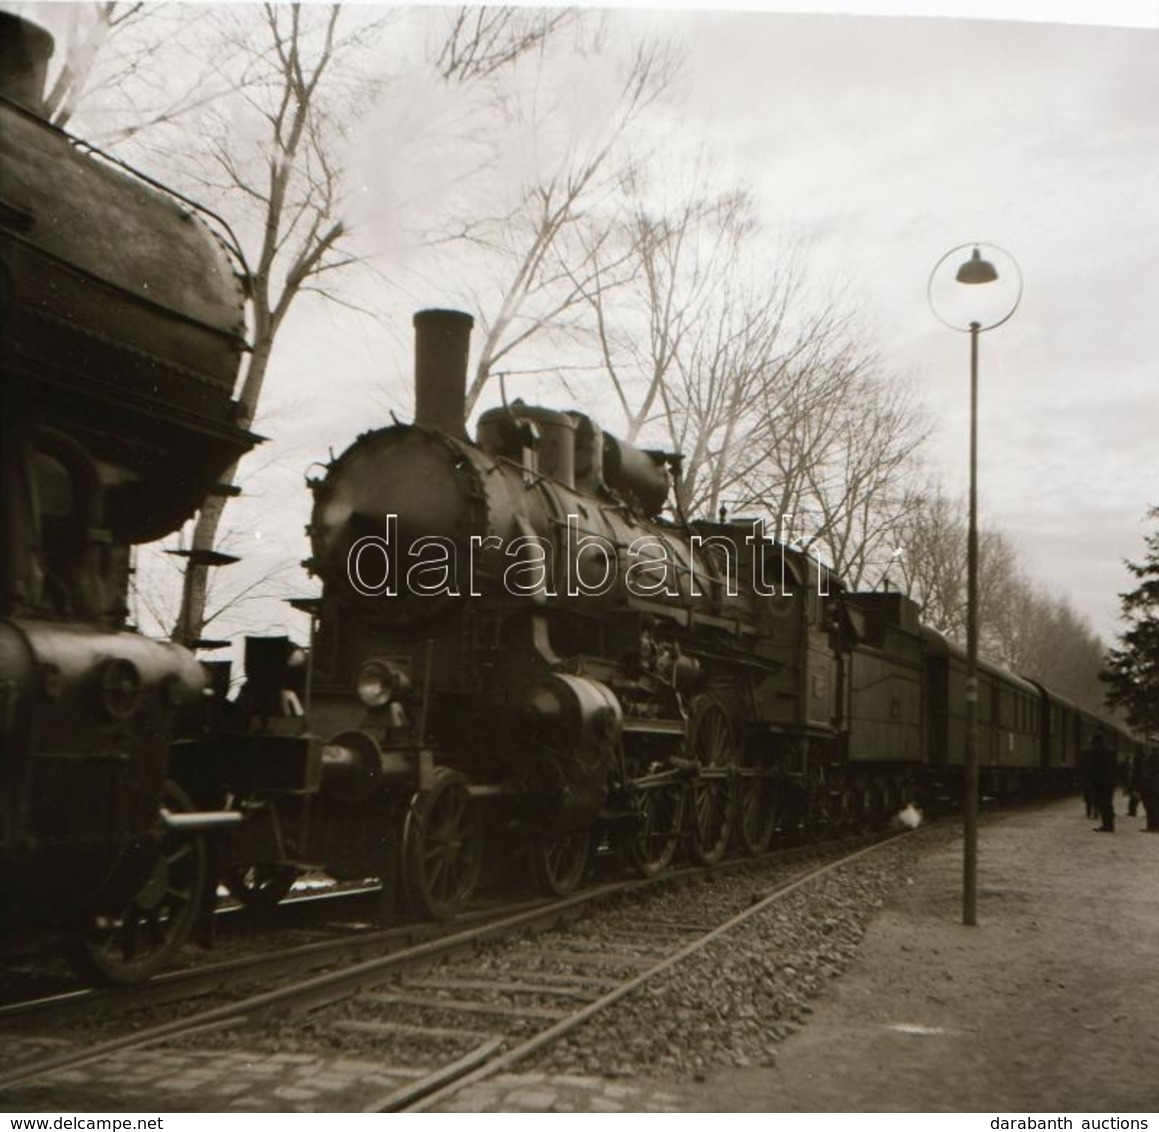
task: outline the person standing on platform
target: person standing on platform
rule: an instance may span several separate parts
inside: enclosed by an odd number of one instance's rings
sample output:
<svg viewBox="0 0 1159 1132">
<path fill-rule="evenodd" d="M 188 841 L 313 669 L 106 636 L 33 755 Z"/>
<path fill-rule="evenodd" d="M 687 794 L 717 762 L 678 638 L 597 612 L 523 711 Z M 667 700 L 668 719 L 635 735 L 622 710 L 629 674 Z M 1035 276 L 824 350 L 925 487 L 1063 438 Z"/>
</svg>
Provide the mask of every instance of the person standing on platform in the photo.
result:
<svg viewBox="0 0 1159 1132">
<path fill-rule="evenodd" d="M 1114 832 L 1114 808 L 1113 799 L 1117 775 L 1117 760 L 1116 753 L 1108 738 L 1105 728 L 1101 726 L 1095 732 L 1088 755 L 1090 776 L 1096 806 L 1101 822 L 1095 831 Z"/>
<path fill-rule="evenodd" d="M 1159 832 L 1159 751 L 1152 750 L 1141 758 L 1137 783 L 1139 794 L 1144 808 L 1146 821 L 1145 831 Z"/>
<path fill-rule="evenodd" d="M 1092 774 L 1090 748 L 1083 748 L 1078 754 L 1076 767 L 1083 798 L 1086 818 L 1091 819 L 1098 816 L 1095 800 L 1095 790 Z"/>
<path fill-rule="evenodd" d="M 1127 817 L 1135 817 L 1140 799 L 1139 784 L 1145 755 L 1137 753 L 1123 764 L 1123 788 L 1128 800 Z"/>
</svg>

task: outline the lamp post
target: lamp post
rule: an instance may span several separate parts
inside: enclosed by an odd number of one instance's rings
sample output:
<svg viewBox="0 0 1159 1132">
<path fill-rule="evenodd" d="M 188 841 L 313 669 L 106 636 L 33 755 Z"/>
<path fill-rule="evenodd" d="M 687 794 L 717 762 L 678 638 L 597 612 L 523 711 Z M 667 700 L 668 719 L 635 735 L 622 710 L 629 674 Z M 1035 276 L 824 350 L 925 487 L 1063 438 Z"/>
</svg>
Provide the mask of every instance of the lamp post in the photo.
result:
<svg viewBox="0 0 1159 1132">
<path fill-rule="evenodd" d="M 977 509 L 978 356 L 978 335 L 1005 323 L 1015 312 L 1022 295 L 1022 276 L 1012 255 L 993 245 L 974 243 L 956 246 L 942 256 L 931 272 L 926 294 L 932 311 L 946 327 L 970 334 L 970 395 L 969 496 L 967 548 L 967 635 L 965 744 L 963 766 L 963 925 L 976 925 L 978 786 L 978 532 Z M 951 277 L 949 268 L 969 250 L 969 258 L 963 258 Z"/>
</svg>

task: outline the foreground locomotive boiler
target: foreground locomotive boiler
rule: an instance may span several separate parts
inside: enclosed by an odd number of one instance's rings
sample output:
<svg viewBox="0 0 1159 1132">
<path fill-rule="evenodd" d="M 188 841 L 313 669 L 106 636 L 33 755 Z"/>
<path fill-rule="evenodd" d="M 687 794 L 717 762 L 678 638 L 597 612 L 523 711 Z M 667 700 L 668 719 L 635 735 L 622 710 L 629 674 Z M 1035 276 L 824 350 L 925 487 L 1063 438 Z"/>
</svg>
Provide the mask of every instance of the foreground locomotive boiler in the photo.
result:
<svg viewBox="0 0 1159 1132">
<path fill-rule="evenodd" d="M 41 97 L 52 41 L 46 31 L 0 12 L 0 497 L 0 932 L 7 942 L 30 929 L 64 931 L 72 959 L 87 975 L 130 982 L 150 974 L 190 935 L 211 885 L 202 830 L 238 819 L 236 815 L 191 813 L 189 799 L 168 771 L 176 714 L 202 697 L 204 674 L 187 648 L 146 639 L 126 626 L 131 549 L 179 528 L 253 438 L 235 426 L 232 390 L 244 344 L 242 287 L 224 247 L 190 206 L 115 165 L 44 120 Z"/>
<path fill-rule="evenodd" d="M 279 642 L 251 642 L 247 690 L 233 706 L 234 735 L 218 747 L 222 779 L 237 796 L 253 798 L 246 827 L 230 838 L 234 884 L 252 895 L 281 893 L 296 869 L 318 863 L 337 876 L 397 873 L 410 906 L 437 917 L 451 914 L 470 896 L 489 851 L 529 856 L 535 877 L 551 892 L 566 892 L 580 881 L 597 830 L 645 874 L 664 868 L 682 841 L 699 862 L 716 862 L 735 835 L 750 852 L 766 848 L 778 824 L 805 822 L 821 769 L 835 760 L 844 723 L 843 616 L 814 561 L 765 537 L 758 524 L 685 523 L 662 519 L 673 458 L 636 449 L 604 433 L 588 416 L 514 404 L 484 413 L 475 443 L 465 436 L 463 406 L 471 317 L 457 312 L 425 311 L 416 315 L 416 422 L 365 433 L 314 482 L 311 569 L 323 582 L 309 667 L 299 686 L 309 703 L 303 720 L 286 713 Z"/>
</svg>

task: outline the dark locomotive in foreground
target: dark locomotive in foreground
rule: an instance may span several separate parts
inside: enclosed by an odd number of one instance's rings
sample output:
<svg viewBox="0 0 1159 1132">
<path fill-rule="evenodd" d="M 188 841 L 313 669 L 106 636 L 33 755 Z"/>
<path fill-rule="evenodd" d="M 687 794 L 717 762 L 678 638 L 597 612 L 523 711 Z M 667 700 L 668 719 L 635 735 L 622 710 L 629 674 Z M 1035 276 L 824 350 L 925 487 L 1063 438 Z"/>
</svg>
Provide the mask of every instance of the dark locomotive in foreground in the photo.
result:
<svg viewBox="0 0 1159 1132">
<path fill-rule="evenodd" d="M 807 555 L 764 536 L 753 522 L 670 522 L 660 517 L 676 458 L 625 445 L 583 414 L 515 404 L 483 413 L 473 442 L 464 432 L 463 403 L 471 318 L 456 311 L 416 314 L 416 423 L 366 432 L 314 482 L 310 569 L 322 580 L 322 596 L 310 604 L 316 628 L 309 656 L 282 639 L 249 641 L 246 689 L 235 703 L 218 705 L 226 735 L 196 754 L 205 805 L 219 805 L 214 789 L 243 800 L 249 820 L 228 836 L 227 861 L 233 887 L 253 900 L 278 898 L 301 868 L 319 864 L 334 875 L 397 878 L 408 907 L 434 917 L 450 916 L 471 896 L 487 855 L 526 858 L 544 889 L 562 894 L 579 883 L 593 845 L 611 845 L 645 875 L 662 870 L 681 846 L 698 862 L 711 865 L 734 843 L 755 854 L 779 835 L 880 825 L 910 801 L 935 805 L 961 792 L 965 681 L 963 653 L 918 623 L 916 605 L 898 593 L 848 593 Z M 983 790 L 1008 798 L 1073 787 L 1076 756 L 1097 720 L 1035 684 L 982 665 L 979 749 Z"/>
<path fill-rule="evenodd" d="M 468 900 L 487 861 L 528 863 L 543 889 L 562 894 L 579 884 L 593 846 L 612 848 L 641 873 L 661 871 L 679 849 L 710 865 L 734 844 L 757 853 L 779 836 L 880 824 L 907 803 L 951 800 L 961 781 L 965 665 L 961 652 L 918 624 L 915 605 L 897 593 L 848 593 L 804 553 L 764 537 L 760 525 L 662 519 L 677 459 L 619 442 L 584 414 L 513 404 L 482 415 L 474 442 L 464 432 L 463 396 L 471 318 L 451 311 L 417 315 L 417 422 L 365 433 L 314 482 L 311 571 L 323 582 L 308 651 L 277 638 L 247 641 L 245 686 L 233 701 L 185 646 L 148 640 L 127 626 L 131 548 L 179 529 L 256 438 L 238 428 L 233 391 L 244 349 L 244 267 L 193 206 L 96 154 L 43 119 L 40 98 L 51 39 L 37 28 L 0 12 L 0 738 L 0 931 L 5 939 L 46 928 L 63 935 L 75 964 L 90 976 L 125 983 L 149 976 L 207 919 L 219 879 L 248 901 L 277 900 L 304 869 L 321 868 L 338 878 L 377 876 L 415 912 L 449 917 Z M 1041 687 L 983 665 L 980 755 L 983 789 L 1000 797 L 1068 787 L 1094 719 Z"/>
<path fill-rule="evenodd" d="M 178 713 L 199 702 L 206 681 L 202 669 L 187 648 L 149 640 L 126 627 L 131 548 L 173 532 L 196 511 L 221 474 L 255 439 L 235 426 L 232 393 L 244 344 L 242 286 L 224 246 L 189 205 L 95 154 L 44 119 L 41 97 L 52 41 L 46 31 L 0 12 L 0 677 L 0 940 L 29 927 L 63 933 L 76 965 L 95 977 L 129 982 L 151 973 L 188 937 L 213 885 L 202 831 L 239 819 L 236 814 L 197 812 L 168 769 Z"/>
</svg>

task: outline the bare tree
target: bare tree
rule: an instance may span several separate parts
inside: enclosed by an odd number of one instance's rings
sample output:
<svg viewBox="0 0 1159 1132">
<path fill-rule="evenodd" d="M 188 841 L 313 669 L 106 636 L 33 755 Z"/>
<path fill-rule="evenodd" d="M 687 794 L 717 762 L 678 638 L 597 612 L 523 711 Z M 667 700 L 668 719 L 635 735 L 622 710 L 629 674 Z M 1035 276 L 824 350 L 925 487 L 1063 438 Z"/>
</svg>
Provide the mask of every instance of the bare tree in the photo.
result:
<svg viewBox="0 0 1159 1132">
<path fill-rule="evenodd" d="M 90 19 L 76 18 L 71 20 L 63 43 L 57 42 L 56 52 L 63 60 L 45 97 L 46 110 L 51 121 L 63 128 L 68 124 L 78 104 L 97 82 L 97 61 L 110 38 L 127 29 L 144 16 L 144 3 L 125 3 L 120 0 L 107 0 L 93 5 Z M 112 76 L 98 80 L 102 84 L 112 82 Z M 110 52 L 106 50 L 102 53 L 107 57 Z"/>
<path fill-rule="evenodd" d="M 591 269 L 586 280 L 573 276 L 590 307 L 601 358 L 624 417 L 626 437 L 633 442 L 651 423 L 662 421 L 674 446 L 683 444 L 689 412 L 699 411 L 702 420 L 716 416 L 721 394 L 716 382 L 696 388 L 697 373 L 707 364 L 716 373 L 736 362 L 741 342 L 759 335 L 747 295 L 742 298 L 734 267 L 752 222 L 751 199 L 742 191 L 710 192 L 698 174 L 690 192 L 670 210 L 659 210 L 644 201 L 646 186 L 637 170 L 624 179 L 632 198 L 627 221 L 621 225 L 618 245 L 601 248 L 597 241 L 589 241 Z M 677 405 L 672 395 L 682 376 L 685 404 Z M 700 463 L 694 456 L 685 468 L 691 479 Z M 712 323 L 723 316 L 729 324 Z"/>
<path fill-rule="evenodd" d="M 751 474 L 763 460 L 774 399 L 786 404 L 792 383 L 785 377 L 817 343 L 817 320 L 807 318 L 792 326 L 801 283 L 796 264 L 787 259 L 773 273 L 752 274 L 746 253 L 756 227 L 748 194 L 737 189 L 714 190 L 703 153 L 695 164 L 687 190 L 672 204 L 657 203 L 643 178 L 634 175 L 627 183 L 634 200 L 615 241 L 609 241 L 591 257 L 596 266 L 580 284 L 591 313 L 600 361 L 621 410 L 627 439 L 655 436 L 684 457 L 678 493 L 682 510 L 716 510 L 726 498 L 752 494 Z"/>
<path fill-rule="evenodd" d="M 898 555 L 896 571 L 905 593 L 919 603 L 924 623 L 951 639 L 965 640 L 966 555 L 965 530 L 961 506 L 946 495 L 939 485 L 930 484 L 920 496 L 918 505 L 898 532 Z"/>
<path fill-rule="evenodd" d="M 249 265 L 251 350 L 239 393 L 241 426 L 251 425 L 257 413 L 277 336 L 298 296 L 313 291 L 335 299 L 334 275 L 358 261 L 344 217 L 343 168 L 347 129 L 383 90 L 382 66 L 368 66 L 365 51 L 387 19 L 365 11 L 270 3 L 258 7 L 190 8 L 105 0 L 93 6 L 89 21 L 76 21 L 51 96 L 58 121 L 66 122 L 81 104 L 101 136 L 149 152 L 149 163 L 225 214 L 240 237 Z M 575 13 L 538 13 L 499 8 L 477 13 L 465 9 L 452 16 L 436 59 L 445 82 L 461 85 L 490 79 L 574 21 Z M 198 640 L 206 620 L 207 561 L 215 547 L 229 486 L 223 483 L 223 494 L 207 498 L 194 526 L 181 610 L 172 635 L 181 640 Z M 184 52 L 179 66 L 172 52 Z"/>
<path fill-rule="evenodd" d="M 918 497 L 912 486 L 916 456 L 928 433 L 905 388 L 898 380 L 885 379 L 876 373 L 871 359 L 857 358 L 851 367 L 839 364 L 835 376 L 839 395 L 826 401 L 833 411 L 824 448 L 801 468 L 807 488 L 796 506 L 817 516 L 812 529 L 800 532 L 821 542 L 831 565 L 853 589 L 875 584 L 883 578 L 882 561 L 888 561 L 899 527 L 917 505 Z"/>
<path fill-rule="evenodd" d="M 898 544 L 902 551 L 898 569 L 906 592 L 921 604 L 923 622 L 957 642 L 965 642 L 967 595 L 967 536 L 963 502 L 951 499 L 936 487 L 919 494 L 916 505 L 898 531 Z M 1028 629 L 1038 611 L 1031 608 L 1037 600 L 1037 589 L 1022 571 L 1015 546 L 1001 530 L 984 527 L 979 533 L 979 651 L 990 660 L 1017 671 L 1025 669 L 1033 652 L 1026 640 Z"/>
<path fill-rule="evenodd" d="M 286 6 L 263 4 L 258 22 L 234 19 L 228 27 L 228 40 L 236 50 L 247 51 L 247 80 L 240 93 L 241 103 L 213 108 L 206 123 L 209 144 L 202 188 L 226 193 L 240 227 L 253 243 L 249 283 L 252 314 L 252 348 L 239 396 L 239 424 L 248 428 L 256 414 L 278 333 L 297 297 L 308 290 L 327 293 L 326 280 L 335 272 L 356 262 L 358 257 L 346 244 L 347 230 L 342 218 L 342 144 L 346 111 L 361 92 L 343 89 L 341 99 L 328 98 L 346 56 L 368 43 L 381 25 L 368 24 L 340 37 L 340 8 Z M 210 495 L 201 508 L 193 531 L 181 609 L 172 634 L 175 640 L 199 640 L 204 626 L 208 577 L 207 552 L 213 551 L 228 494 Z M 239 141 L 238 118 L 244 114 L 252 125 Z M 236 466 L 226 474 L 232 484 Z"/>
<path fill-rule="evenodd" d="M 256 414 L 278 332 L 298 296 L 311 291 L 335 300 L 334 274 L 359 262 L 346 222 L 342 158 L 348 126 L 384 89 L 380 82 L 353 67 L 353 57 L 373 42 L 384 21 L 366 19 L 340 34 L 341 10 L 337 4 L 325 9 L 263 4 L 258 38 L 245 23 L 238 23 L 230 45 L 246 59 L 241 95 L 254 126 L 247 146 L 238 140 L 237 109 L 217 109 L 204 185 L 229 193 L 236 212 L 249 212 L 248 231 L 257 249 L 251 259 L 252 351 L 240 392 L 241 425 L 248 425 Z M 562 18 L 530 18 L 512 11 L 502 18 L 490 16 L 471 23 L 466 14 L 452 23 L 449 48 L 442 55 L 445 80 L 461 83 L 492 76 L 526 52 L 541 47 L 554 31 L 569 22 Z M 204 503 L 194 530 L 181 614 L 173 632 L 175 639 L 198 640 L 204 621 L 207 568 L 198 561 L 198 552 L 213 549 L 226 497 L 214 495 Z M 503 326 L 508 326 L 513 313 L 505 310 Z"/>
<path fill-rule="evenodd" d="M 603 255 L 614 267 L 592 272 L 584 283 L 602 363 L 624 417 L 628 439 L 653 436 L 683 456 L 677 492 L 680 513 L 753 512 L 821 543 L 831 564 L 858 585 L 891 539 L 891 532 L 912 501 L 906 485 L 924 430 L 905 389 L 878 376 L 878 362 L 864 346 L 852 319 L 833 300 L 818 298 L 809 288 L 803 249 L 789 245 L 770 254 L 761 239 L 748 194 L 735 188 L 715 189 L 711 160 L 703 153 L 693 162 L 685 191 L 667 205 L 638 177 L 630 181 L 634 206 L 618 240 Z M 616 253 L 627 246 L 629 271 Z"/>
<path fill-rule="evenodd" d="M 1041 592 L 1041 587 L 1027 586 L 1018 604 L 1016 625 L 1016 651 L 1011 654 L 1010 666 L 1022 675 L 1039 681 L 1053 691 L 1074 701 L 1091 712 L 1103 714 L 1105 689 L 1098 677 L 1107 654 L 1105 646 L 1086 619 L 1076 612 L 1066 599 L 1051 597 Z"/>
<path fill-rule="evenodd" d="M 54 56 L 57 61 L 45 99 L 48 116 L 59 128 L 69 127 L 79 114 L 85 137 L 110 148 L 154 127 L 182 120 L 237 88 L 244 80 L 219 51 L 204 49 L 215 40 L 213 12 L 207 8 L 187 8 L 130 0 L 95 0 L 87 4 L 69 5 L 63 33 L 58 33 Z"/>
<path fill-rule="evenodd" d="M 541 9 L 506 6 L 452 8 L 446 15 L 433 63 L 443 81 L 465 84 L 490 78 L 505 70 L 525 55 L 543 48 L 553 36 L 578 22 L 581 13 L 575 8 Z"/>
<path fill-rule="evenodd" d="M 492 104 L 505 135 L 494 144 L 508 159 L 497 164 L 499 208 L 479 215 L 480 185 L 473 183 L 470 205 L 432 234 L 430 244 L 454 249 L 461 274 L 463 257 L 475 250 L 492 283 L 472 296 L 483 334 L 467 398 L 468 413 L 499 368 L 544 333 L 583 335 L 579 313 L 590 278 L 606 266 L 599 257 L 614 222 L 615 203 L 633 158 L 626 145 L 634 126 L 669 86 L 678 64 L 664 45 L 652 42 L 635 46 L 623 66 L 613 93 L 587 121 L 577 122 L 575 87 L 554 88 L 556 72 L 547 54 L 531 52 L 509 89 L 496 93 Z M 509 159 L 513 148 L 525 159 L 515 165 Z"/>
</svg>

